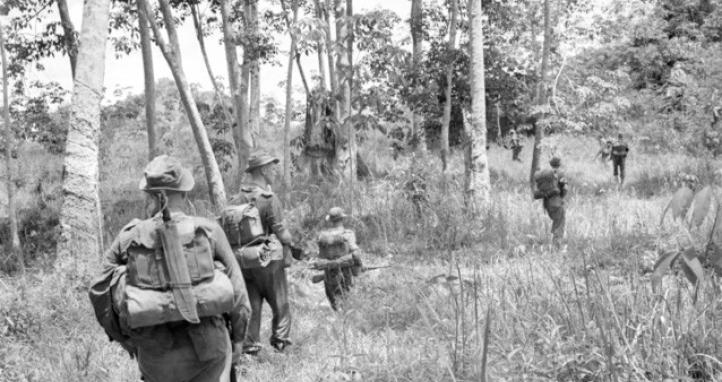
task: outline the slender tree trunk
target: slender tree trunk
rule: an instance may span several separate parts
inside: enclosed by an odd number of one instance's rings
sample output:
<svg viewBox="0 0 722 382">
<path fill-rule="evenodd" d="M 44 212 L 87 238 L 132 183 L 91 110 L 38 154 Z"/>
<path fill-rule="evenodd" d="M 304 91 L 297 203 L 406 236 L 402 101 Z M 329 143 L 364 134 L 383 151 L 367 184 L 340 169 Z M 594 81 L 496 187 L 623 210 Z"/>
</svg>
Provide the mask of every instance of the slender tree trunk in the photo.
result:
<svg viewBox="0 0 722 382">
<path fill-rule="evenodd" d="M 342 125 L 348 116 L 350 111 L 347 107 L 346 96 L 346 91 L 348 83 L 348 56 L 346 52 L 346 43 L 348 31 L 345 19 L 346 15 L 346 9 L 345 0 L 334 0 L 334 7 L 336 34 L 336 65 L 337 87 L 337 93 L 339 116 L 339 123 Z"/>
<path fill-rule="evenodd" d="M 72 75 L 75 76 L 77 63 L 78 47 L 78 43 L 75 29 L 71 19 L 68 7 L 67 0 L 57 0 L 58 8 L 64 35 L 64 39 L 70 62 Z"/>
<path fill-rule="evenodd" d="M 418 71 L 420 71 L 420 67 L 422 56 L 423 27 L 422 0 L 412 0 L 411 7 L 410 26 L 412 41 L 412 59 L 413 69 L 415 73 L 412 82 L 412 86 L 415 90 L 419 86 L 418 75 Z M 424 131 L 419 131 L 420 127 L 419 115 L 415 112 L 416 106 L 414 103 L 411 108 L 412 115 L 411 138 L 417 142 L 419 147 L 422 151 L 426 150 L 426 141 Z"/>
<path fill-rule="evenodd" d="M 75 276 L 88 274 L 89 260 L 82 255 L 100 256 L 103 250 L 102 239 L 102 221 L 98 188 L 99 184 L 99 168 L 98 147 L 100 128 L 100 118 L 105 66 L 105 50 L 108 33 L 110 0 L 86 0 L 84 4 L 82 29 L 79 38 L 78 57 L 68 124 L 68 131 L 64 162 L 63 199 L 60 220 L 60 238 L 57 245 L 58 270 L 62 273 Z"/>
<path fill-rule="evenodd" d="M 3 112 L 4 124 L 6 171 L 6 182 L 8 203 L 7 210 L 9 223 L 10 237 L 10 252 L 17 257 L 18 266 L 21 274 L 25 274 L 25 265 L 24 256 L 20 246 L 18 231 L 18 227 L 16 215 L 13 168 L 13 159 L 12 152 L 14 148 L 15 142 L 14 136 L 10 122 L 9 103 L 9 89 L 7 68 L 8 66 L 5 47 L 4 26 L 0 21 L 0 50 L 2 63 L 3 85 Z"/>
<path fill-rule="evenodd" d="M 333 0 L 326 0 L 324 12 L 325 24 L 326 46 L 328 73 L 331 95 L 335 97 L 338 93 L 338 79 L 335 67 L 334 53 L 336 49 L 334 47 L 335 43 L 333 38 L 331 24 L 332 23 L 331 18 L 333 7 Z M 338 121 L 340 119 L 338 104 L 334 101 L 335 116 Z"/>
<path fill-rule="evenodd" d="M 487 132 L 486 121 L 485 85 L 483 43 L 483 27 L 481 1 L 477 0 L 468 0 L 468 5 L 470 22 L 471 88 L 471 125 L 468 129 L 468 149 L 466 168 L 466 182 L 465 203 L 467 208 L 475 214 L 488 205 L 490 198 L 490 182 L 486 144 L 486 138 Z"/>
<path fill-rule="evenodd" d="M 289 52 L 286 83 L 286 97 L 284 121 L 284 133 L 283 154 L 284 158 L 283 167 L 283 188 L 286 195 L 291 188 L 291 164 L 290 141 L 290 131 L 292 115 L 292 77 L 294 61 L 297 54 L 296 49 L 296 33 L 293 32 L 292 25 L 296 24 L 298 17 L 298 8 L 296 0 L 290 0 L 293 16 L 293 24 L 289 21 L 288 16 L 285 14 L 286 8 L 285 0 L 281 0 L 281 4 L 284 11 L 284 16 L 289 32 L 291 39 L 291 44 Z"/>
<path fill-rule="evenodd" d="M 226 205 L 226 195 L 222 177 L 205 129 L 183 69 L 178 38 L 170 5 L 167 0 L 158 0 L 168 36 L 169 44 L 165 40 L 162 33 L 154 18 L 147 17 L 155 36 L 156 43 L 160 48 L 173 76 L 190 123 L 199 151 L 202 163 L 205 171 L 211 202 L 218 211 Z M 146 15 L 154 15 L 146 0 L 138 0 L 139 7 Z"/>
<path fill-rule="evenodd" d="M 551 37 L 551 31 L 549 5 L 549 0 L 544 0 L 543 10 L 544 16 L 544 39 L 542 51 L 542 57 L 540 73 L 541 78 L 537 90 L 537 105 L 543 105 L 547 103 L 546 96 L 547 76 Z M 534 139 L 534 145 L 532 155 L 532 160 L 529 180 L 531 189 L 534 190 L 534 175 L 539 169 L 539 165 L 541 153 L 541 142 L 543 138 L 543 129 L 538 120 L 541 116 L 538 112 L 533 118 L 534 130 L 535 134 Z"/>
<path fill-rule="evenodd" d="M 235 120 L 233 134 L 238 154 L 238 173 L 244 172 L 247 167 L 248 160 L 252 145 L 252 141 L 248 130 L 247 119 L 243 113 L 245 100 L 242 96 L 242 89 L 239 83 L 239 65 L 237 53 L 237 44 L 234 36 L 231 18 L 231 9 L 230 0 L 220 0 L 220 6 L 222 21 L 222 27 L 230 90 Z"/>
<path fill-rule="evenodd" d="M 251 144 L 250 150 L 255 145 L 251 134 L 252 130 L 250 126 L 249 99 L 249 85 L 252 49 L 253 50 L 252 44 L 247 42 L 243 44 L 243 61 L 241 65 L 241 74 L 239 87 L 241 104 L 240 107 L 240 115 L 243 122 L 244 130 L 247 130 L 247 135 L 251 137 L 249 141 Z M 246 37 L 250 37 L 251 28 L 250 28 L 248 15 L 251 10 L 250 2 L 256 0 L 243 0 L 243 6 L 245 18 L 243 25 L 244 33 Z"/>
<path fill-rule="evenodd" d="M 453 62 L 449 62 L 446 69 L 446 78 L 445 101 L 443 113 L 440 142 L 441 146 L 440 151 L 442 163 L 442 171 L 446 172 L 449 150 L 449 127 L 451 118 L 452 100 L 452 92 L 454 76 L 453 69 Z M 457 0 L 450 0 L 450 13 L 449 32 L 448 49 L 449 55 L 455 50 L 457 9 Z"/>
<path fill-rule="evenodd" d="M 318 58 L 319 73 L 321 84 L 321 89 L 327 90 L 329 85 L 327 82 L 326 73 L 325 61 L 324 56 L 324 44 L 322 41 L 318 41 L 316 45 L 317 56 Z M 323 13 L 319 0 L 314 0 L 315 15 L 318 20 L 324 20 Z"/>
<path fill-rule="evenodd" d="M 138 17 L 140 36 L 140 41 L 143 64 L 144 80 L 145 106 L 146 127 L 148 143 L 148 152 L 149 160 L 152 160 L 157 154 L 156 144 L 155 117 L 155 102 L 156 98 L 155 91 L 155 86 L 151 40 L 148 22 L 142 12 L 138 12 Z"/>
<path fill-rule="evenodd" d="M 258 137 L 260 132 L 260 64 L 258 48 L 255 38 L 254 41 L 252 59 L 250 65 L 250 104 L 249 108 L 250 116 L 250 129 L 254 137 Z M 250 6 L 250 18 L 251 32 L 253 36 L 259 36 L 259 25 L 258 8 L 257 6 L 258 0 L 252 0 Z"/>
</svg>

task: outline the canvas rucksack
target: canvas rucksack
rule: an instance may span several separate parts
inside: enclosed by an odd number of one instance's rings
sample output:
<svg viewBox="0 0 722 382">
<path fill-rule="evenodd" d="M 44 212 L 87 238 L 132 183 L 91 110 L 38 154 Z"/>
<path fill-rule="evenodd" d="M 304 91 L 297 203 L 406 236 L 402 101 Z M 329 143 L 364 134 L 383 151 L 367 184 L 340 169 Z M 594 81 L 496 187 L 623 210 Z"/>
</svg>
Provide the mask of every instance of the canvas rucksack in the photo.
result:
<svg viewBox="0 0 722 382">
<path fill-rule="evenodd" d="M 253 202 L 235 206 L 230 206 L 223 210 L 219 219 L 220 224 L 224 231 L 231 247 L 252 245 L 265 236 L 264 230 L 260 216 L 259 211 Z"/>
<path fill-rule="evenodd" d="M 627 145 L 622 143 L 617 143 L 619 144 L 615 144 L 612 148 L 612 155 L 619 157 L 626 157 L 628 153 L 629 149 Z"/>
<path fill-rule="evenodd" d="M 320 232 L 317 243 L 319 250 L 319 258 L 330 260 L 334 260 L 346 255 L 349 253 L 349 245 L 347 240 L 342 231 L 341 232 L 330 230 Z"/>
<path fill-rule="evenodd" d="M 204 317 L 217 316 L 230 311 L 233 307 L 234 294 L 233 287 L 221 264 L 214 261 L 210 240 L 211 230 L 210 222 L 202 222 L 192 218 L 179 220 L 173 229 L 179 245 L 174 249 L 166 248 L 167 244 L 162 242 L 161 235 L 158 231 L 163 223 L 154 218 L 143 221 L 121 233 L 121 250 L 127 254 L 127 271 L 120 279 L 113 292 L 116 306 L 122 327 L 133 329 L 179 321 L 195 322 Z M 178 281 L 174 273 L 180 270 L 186 274 L 181 279 L 188 281 L 190 285 Z M 185 293 L 185 301 L 178 301 L 179 288 Z M 192 311 L 189 318 L 188 310 Z M 184 264 L 179 269 L 178 264 Z"/>
<path fill-rule="evenodd" d="M 551 169 L 546 169 L 538 172 L 534 175 L 534 179 L 536 184 L 536 190 L 534 196 L 536 199 L 549 198 L 555 196 L 560 195 L 561 191 L 560 191 L 558 183 L 559 179 L 555 171 Z"/>
</svg>

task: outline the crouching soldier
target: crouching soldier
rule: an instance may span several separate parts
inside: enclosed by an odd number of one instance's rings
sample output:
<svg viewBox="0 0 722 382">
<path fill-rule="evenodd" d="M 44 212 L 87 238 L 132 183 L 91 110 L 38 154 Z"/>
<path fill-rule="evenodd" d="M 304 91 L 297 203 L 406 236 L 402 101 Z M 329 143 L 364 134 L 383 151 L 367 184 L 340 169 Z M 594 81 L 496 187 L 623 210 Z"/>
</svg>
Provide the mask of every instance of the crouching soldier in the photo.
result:
<svg viewBox="0 0 722 382">
<path fill-rule="evenodd" d="M 222 225 L 231 243 L 236 258 L 240 265 L 246 284 L 252 310 L 252 314 L 243 350 L 245 354 L 255 355 L 261 350 L 260 333 L 262 305 L 264 300 L 269 304 L 273 314 L 270 343 L 279 353 L 290 345 L 291 316 L 288 295 L 286 268 L 291 265 L 291 256 L 298 260 L 303 259 L 303 251 L 295 246 L 290 233 L 283 223 L 282 208 L 279 198 L 269 189 L 276 177 L 275 166 L 280 160 L 262 152 L 257 152 L 251 155 L 247 169 L 248 177 L 240 187 L 240 192 L 231 202 L 232 206 L 226 209 L 221 216 Z"/>
<path fill-rule="evenodd" d="M 116 340 L 137 359 L 144 380 L 150 382 L 217 382 L 231 380 L 231 360 L 239 358 L 250 312 L 250 307 L 243 278 L 224 233 L 219 225 L 208 219 L 184 214 L 183 209 L 187 205 L 186 194 L 195 185 L 191 173 L 173 158 L 163 155 L 150 162 L 140 183 L 140 189 L 151 194 L 156 200 L 159 212 L 151 218 L 144 220 L 135 219 L 124 227 L 104 256 L 103 274 L 91 287 L 90 296 L 98 319 L 112 340 Z"/>
<path fill-rule="evenodd" d="M 534 199 L 543 199 L 543 206 L 552 221 L 552 230 L 553 242 L 555 246 L 559 246 L 564 235 L 565 225 L 565 215 L 564 198 L 567 192 L 567 181 L 560 170 L 561 164 L 561 160 L 557 157 L 553 157 L 549 162 L 551 168 L 539 171 L 534 176 L 535 184 Z"/>
<path fill-rule="evenodd" d="M 363 268 L 360 256 L 360 251 L 357 245 L 354 231 L 344 227 L 343 221 L 346 216 L 341 208 L 335 207 L 329 210 L 326 220 L 330 224 L 329 228 L 319 233 L 317 242 L 319 249 L 319 260 L 312 265 L 313 269 L 324 270 L 323 278 L 326 295 L 332 308 L 337 311 L 346 293 L 348 293 L 353 284 L 353 277 L 359 275 Z"/>
</svg>

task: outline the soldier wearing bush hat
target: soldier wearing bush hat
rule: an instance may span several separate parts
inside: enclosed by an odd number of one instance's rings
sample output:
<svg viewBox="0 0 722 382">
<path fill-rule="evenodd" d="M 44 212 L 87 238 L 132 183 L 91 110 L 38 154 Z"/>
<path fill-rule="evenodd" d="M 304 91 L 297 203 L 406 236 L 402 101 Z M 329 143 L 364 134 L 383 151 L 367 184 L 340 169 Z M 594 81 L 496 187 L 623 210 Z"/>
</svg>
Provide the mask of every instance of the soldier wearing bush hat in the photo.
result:
<svg viewBox="0 0 722 382">
<path fill-rule="evenodd" d="M 291 265 L 290 256 L 300 261 L 304 255 L 302 250 L 294 245 L 292 235 L 284 225 L 281 201 L 270 189 L 276 178 L 276 165 L 280 160 L 264 151 L 255 151 L 249 159 L 246 178 L 241 185 L 239 194 L 234 197 L 231 204 L 237 205 L 254 203 L 258 210 L 265 235 L 273 242 L 279 242 L 283 247 L 282 251 L 273 252 L 267 265 L 250 268 L 242 268 L 252 309 L 252 315 L 244 347 L 244 353 L 255 355 L 261 350 L 260 332 L 262 305 L 264 300 L 270 305 L 273 316 L 270 343 L 278 351 L 282 351 L 291 343 L 290 339 L 291 319 L 286 272 L 285 268 Z"/>
<path fill-rule="evenodd" d="M 561 159 L 557 156 L 555 156 L 550 159 L 549 163 L 552 170 L 555 175 L 557 186 L 559 192 L 556 194 L 544 199 L 543 207 L 552 221 L 552 232 L 553 240 L 556 245 L 559 245 L 562 238 L 563 238 L 565 229 L 565 213 L 564 198 L 567 192 L 567 181 L 560 169 L 562 164 Z"/>
<path fill-rule="evenodd" d="M 205 218 L 186 215 L 182 210 L 187 206 L 185 194 L 195 186 L 192 174 L 173 157 L 162 155 L 152 160 L 146 167 L 138 187 L 157 199 L 160 212 L 146 220 L 135 219 L 125 226 L 104 256 L 103 275 L 92 285 L 90 294 L 97 318 L 111 339 L 120 342 L 122 346 L 137 358 L 140 370 L 145 380 L 159 382 L 190 381 L 229 381 L 232 361 L 239 358 L 250 310 L 250 306 L 243 277 L 223 231 L 218 224 Z M 211 293 L 202 297 L 196 297 L 201 289 Z M 229 333 L 224 316 L 228 317 L 231 333 Z"/>
</svg>

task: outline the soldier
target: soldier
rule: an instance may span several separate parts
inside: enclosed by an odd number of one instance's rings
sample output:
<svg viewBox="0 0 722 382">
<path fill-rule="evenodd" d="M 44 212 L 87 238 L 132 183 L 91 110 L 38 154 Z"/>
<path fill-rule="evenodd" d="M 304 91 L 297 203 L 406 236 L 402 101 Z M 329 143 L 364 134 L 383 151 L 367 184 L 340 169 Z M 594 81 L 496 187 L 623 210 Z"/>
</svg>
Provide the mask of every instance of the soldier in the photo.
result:
<svg viewBox="0 0 722 382">
<path fill-rule="evenodd" d="M 313 264 L 313 268 L 324 270 L 324 286 L 327 297 L 332 308 L 338 310 L 339 305 L 345 294 L 349 292 L 353 284 L 353 277 L 359 275 L 363 266 L 359 256 L 360 250 L 357 245 L 354 231 L 344 227 L 343 221 L 346 216 L 343 210 L 338 207 L 333 207 L 329 211 L 325 219 L 330 223 L 330 227 L 319 234 L 318 240 L 320 260 Z"/>
<path fill-rule="evenodd" d="M 245 354 L 256 355 L 261 349 L 260 332 L 262 305 L 264 300 L 270 305 L 273 316 L 270 343 L 279 353 L 291 344 L 290 338 L 291 320 L 286 272 L 285 268 L 291 265 L 291 255 L 298 260 L 303 259 L 303 251 L 293 245 L 292 236 L 283 223 L 281 200 L 269 189 L 276 176 L 276 165 L 280 160 L 264 152 L 256 152 L 251 155 L 247 169 L 248 179 L 241 184 L 240 191 L 231 204 L 253 203 L 258 211 L 264 235 L 269 239 L 271 248 L 277 242 L 284 247 L 280 250 L 271 251 L 270 261 L 260 266 L 246 267 L 242 265 L 242 271 L 245 279 L 252 310 L 252 314 L 243 350 Z M 234 250 L 238 259 L 239 250 Z"/>
<path fill-rule="evenodd" d="M 512 129 L 510 135 L 510 142 L 513 156 L 511 160 L 516 161 L 522 162 L 519 156 L 522 150 L 523 146 L 521 143 L 517 132 L 516 129 Z"/>
<path fill-rule="evenodd" d="M 139 188 L 155 197 L 160 211 L 150 218 L 143 220 L 135 219 L 125 226 L 104 256 L 103 275 L 91 288 L 91 298 L 99 321 L 111 338 L 120 342 L 123 347 L 136 357 L 144 380 L 151 382 L 208 382 L 229 381 L 231 377 L 231 363 L 239 358 L 250 309 L 245 283 L 223 231 L 216 223 L 205 218 L 185 215 L 183 209 L 187 204 L 186 195 L 194 186 L 193 175 L 174 158 L 163 155 L 148 163 Z M 111 293 L 112 298 L 98 294 L 102 288 Z"/>
<path fill-rule="evenodd" d="M 537 199 L 543 199 L 543 207 L 552 220 L 552 228 L 553 242 L 555 246 L 559 246 L 564 235 L 565 225 L 565 217 L 564 198 L 567 192 L 567 181 L 560 170 L 561 164 L 561 159 L 557 157 L 553 157 L 549 162 L 551 168 L 537 172 L 534 177 L 536 185 L 536 189 L 533 196 Z"/>
<path fill-rule="evenodd" d="M 599 157 L 601 162 L 606 164 L 607 161 L 611 159 L 611 155 L 612 149 L 613 144 L 611 139 L 606 139 L 606 138 L 602 140 L 602 146 L 599 151 L 595 156 L 596 157 L 594 158 Z"/>
<path fill-rule="evenodd" d="M 623 184 L 625 176 L 625 166 L 626 158 L 630 149 L 624 140 L 623 134 L 622 136 L 621 132 L 618 136 L 618 140 L 613 144 L 612 148 L 611 157 L 613 164 L 613 175 L 621 187 L 622 183 Z"/>
</svg>

